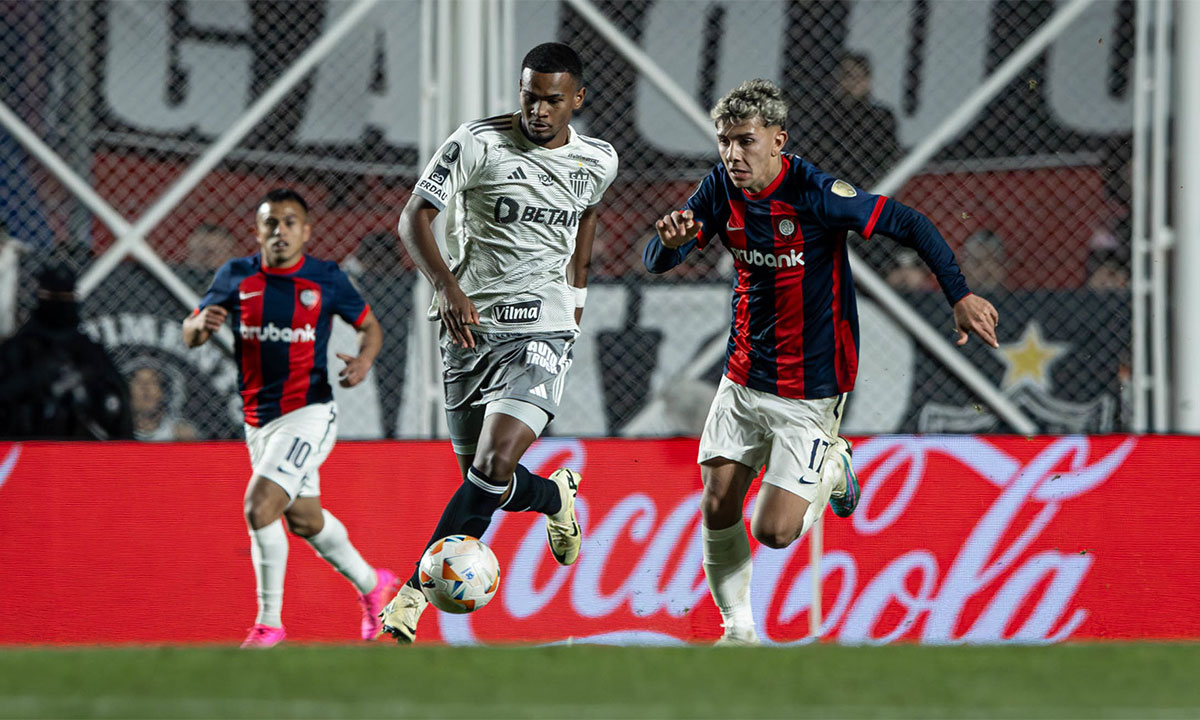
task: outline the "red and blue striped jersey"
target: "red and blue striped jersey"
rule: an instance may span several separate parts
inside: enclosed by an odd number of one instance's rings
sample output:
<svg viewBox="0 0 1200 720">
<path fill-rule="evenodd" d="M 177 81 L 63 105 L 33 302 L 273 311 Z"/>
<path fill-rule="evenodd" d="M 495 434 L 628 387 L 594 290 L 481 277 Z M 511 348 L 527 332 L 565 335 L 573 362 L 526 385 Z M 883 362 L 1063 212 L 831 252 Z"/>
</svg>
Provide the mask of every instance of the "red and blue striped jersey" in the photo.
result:
<svg viewBox="0 0 1200 720">
<path fill-rule="evenodd" d="M 293 410 L 333 399 L 328 379 L 326 357 L 333 315 L 337 315 L 358 328 L 368 315 L 369 307 L 337 264 L 305 255 L 294 267 L 280 269 L 263 266 L 259 255 L 227 261 L 219 270 L 195 312 L 213 304 L 226 308 L 233 322 L 235 360 L 239 368 L 239 380 L 245 423 L 257 428 Z"/>
<path fill-rule="evenodd" d="M 824 173 L 798 156 L 784 154 L 782 172 L 769 186 L 754 194 L 735 187 L 722 164 L 709 174 L 685 205 L 703 226 L 697 239 L 670 250 L 655 236 L 646 247 L 643 260 L 651 272 L 663 272 L 682 261 L 692 249 L 718 237 L 734 258 L 735 273 L 730 331 L 724 375 L 747 387 L 789 398 L 818 399 L 850 391 L 854 387 L 859 357 L 859 326 L 846 240 L 848 230 L 868 238 L 880 232 L 916 249 L 937 276 L 951 305 L 969 293 L 950 249 L 925 216 L 889 198 L 864 191 Z"/>
</svg>

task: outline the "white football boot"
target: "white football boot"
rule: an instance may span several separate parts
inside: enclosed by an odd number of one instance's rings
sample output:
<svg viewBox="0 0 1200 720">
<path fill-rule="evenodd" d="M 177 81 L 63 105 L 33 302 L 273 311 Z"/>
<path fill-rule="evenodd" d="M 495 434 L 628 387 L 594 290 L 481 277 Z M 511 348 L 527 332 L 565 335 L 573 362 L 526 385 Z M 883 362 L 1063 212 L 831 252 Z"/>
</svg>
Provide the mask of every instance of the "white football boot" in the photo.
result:
<svg viewBox="0 0 1200 720">
<path fill-rule="evenodd" d="M 382 622 L 382 633 L 390 635 L 400 644 L 410 644 L 415 641 L 416 629 L 419 619 L 429 602 L 422 591 L 405 583 L 394 598 L 384 608 L 380 615 Z"/>
<path fill-rule="evenodd" d="M 582 478 L 580 474 L 567 468 L 559 468 L 548 478 L 559 486 L 562 504 L 559 512 L 547 516 L 546 524 L 549 548 L 559 565 L 570 566 L 578 559 L 582 539 L 579 525 L 575 511 L 575 498 Z"/>
</svg>

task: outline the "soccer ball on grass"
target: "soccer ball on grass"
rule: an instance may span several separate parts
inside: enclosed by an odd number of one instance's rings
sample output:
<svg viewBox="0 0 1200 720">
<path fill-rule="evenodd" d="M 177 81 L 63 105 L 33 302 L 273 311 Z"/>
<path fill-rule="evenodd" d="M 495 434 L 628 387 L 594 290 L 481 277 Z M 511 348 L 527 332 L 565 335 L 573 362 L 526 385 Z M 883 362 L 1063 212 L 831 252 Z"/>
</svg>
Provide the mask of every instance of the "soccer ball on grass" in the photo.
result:
<svg viewBox="0 0 1200 720">
<path fill-rule="evenodd" d="M 452 535 L 439 540 L 427 549 L 419 562 L 419 578 L 422 590 L 430 603 L 444 612 L 462 614 L 480 609 L 492 599 L 499 585 L 500 571 L 498 562 L 492 550 L 478 539 L 464 535 Z"/>
</svg>

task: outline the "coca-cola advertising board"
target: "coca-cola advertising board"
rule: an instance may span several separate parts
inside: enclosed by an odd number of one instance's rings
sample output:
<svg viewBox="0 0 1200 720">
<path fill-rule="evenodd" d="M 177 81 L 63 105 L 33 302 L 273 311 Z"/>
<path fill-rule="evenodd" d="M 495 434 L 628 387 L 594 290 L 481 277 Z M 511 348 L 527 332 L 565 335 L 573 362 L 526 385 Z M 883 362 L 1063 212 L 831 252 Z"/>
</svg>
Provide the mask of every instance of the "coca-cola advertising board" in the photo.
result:
<svg viewBox="0 0 1200 720">
<path fill-rule="evenodd" d="M 881 436 L 856 441 L 854 458 L 864 490 L 860 507 L 849 520 L 826 514 L 821 562 L 821 641 L 848 643 L 1035 643 L 1105 639 L 1179 639 L 1200 637 L 1200 534 L 1192 509 L 1200 505 L 1200 438 L 1152 437 Z M 255 618 L 254 577 L 241 505 L 250 465 L 243 444 L 224 442 L 195 444 L 0 443 L 0 643 L 148 643 L 237 642 Z M 428 610 L 418 632 L 421 641 L 466 644 L 584 642 L 663 644 L 713 641 L 721 623 L 702 577 L 695 440 L 581 440 L 549 438 L 536 443 L 524 460 L 537 473 L 566 464 L 583 472 L 579 509 L 586 539 L 577 565 L 559 568 L 548 552 L 541 515 L 497 513 L 486 536 L 503 566 L 500 590 L 485 610 L 457 617 Z M 367 561 L 408 574 L 458 478 L 448 443 L 341 443 L 322 468 L 323 503 L 344 522 Z M 291 641 L 352 642 L 357 636 L 359 617 L 353 589 L 298 539 L 292 538 L 282 615 Z M 811 574 L 809 541 L 805 537 L 785 551 L 755 545 L 752 599 L 760 638 L 775 644 L 813 642 L 809 629 Z"/>
</svg>

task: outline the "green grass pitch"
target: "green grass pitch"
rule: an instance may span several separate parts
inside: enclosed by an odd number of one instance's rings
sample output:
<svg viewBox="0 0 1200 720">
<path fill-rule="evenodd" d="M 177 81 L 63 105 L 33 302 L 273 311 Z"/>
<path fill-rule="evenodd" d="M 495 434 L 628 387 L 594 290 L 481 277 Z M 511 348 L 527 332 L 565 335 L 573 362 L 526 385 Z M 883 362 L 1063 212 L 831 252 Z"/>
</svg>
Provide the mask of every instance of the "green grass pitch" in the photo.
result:
<svg viewBox="0 0 1200 720">
<path fill-rule="evenodd" d="M 250 652 L 221 647 L 54 649 L 0 649 L 0 718 L 72 717 L 189 718 L 289 717 L 584 718 L 993 718 L 1200 718 L 1200 645 L 1095 644 L 1036 647 L 847 647 L 828 645 L 793 648 L 643 648 L 588 646 L 461 648 L 438 646 L 396 647 L 379 643 L 362 647 L 311 645 Z"/>
</svg>

